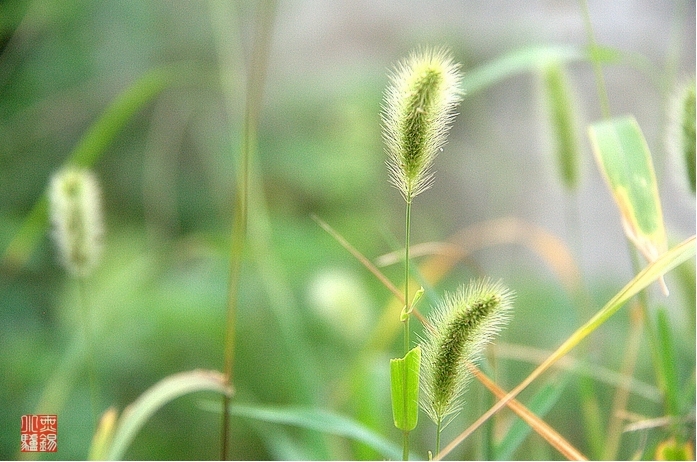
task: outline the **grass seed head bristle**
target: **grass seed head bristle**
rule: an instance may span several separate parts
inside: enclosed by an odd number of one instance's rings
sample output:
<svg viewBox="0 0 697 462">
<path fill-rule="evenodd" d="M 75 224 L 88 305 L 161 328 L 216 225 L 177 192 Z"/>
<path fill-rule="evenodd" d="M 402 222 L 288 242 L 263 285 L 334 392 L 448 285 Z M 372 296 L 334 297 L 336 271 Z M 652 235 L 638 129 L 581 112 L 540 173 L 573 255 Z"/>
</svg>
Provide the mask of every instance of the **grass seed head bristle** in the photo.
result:
<svg viewBox="0 0 697 462">
<path fill-rule="evenodd" d="M 422 407 L 435 423 L 447 423 L 446 419 L 459 411 L 462 402 L 461 397 L 471 377 L 466 364 L 476 360 L 484 347 L 503 327 L 508 320 L 513 294 L 499 283 L 493 283 L 488 280 L 481 280 L 459 288 L 455 294 L 446 294 L 443 300 L 434 310 L 430 318 L 433 330 L 427 333 L 423 344 L 422 379 Z"/>
<path fill-rule="evenodd" d="M 450 53 L 444 49 L 430 49 L 420 48 L 411 54 L 408 59 L 398 64 L 390 77 L 390 84 L 385 93 L 382 111 L 383 136 L 388 154 L 388 166 L 390 171 L 392 184 L 398 188 L 407 202 L 430 186 L 432 179 L 430 168 L 435 157 L 444 144 L 462 94 L 459 88 L 461 77 L 458 64 L 454 63 Z"/>
<path fill-rule="evenodd" d="M 50 214 L 53 227 L 53 234 L 60 257 L 61 262 L 72 276 L 83 277 L 88 276 L 97 264 L 101 253 L 101 241 L 103 230 L 99 188 L 96 178 L 89 171 L 75 168 L 67 168 L 57 173 L 52 177 L 49 188 Z"/>
<path fill-rule="evenodd" d="M 679 172 L 678 177 L 686 179 L 687 186 L 694 196 L 695 192 L 695 151 L 696 147 L 695 124 L 696 113 L 695 104 L 695 79 L 684 79 L 676 88 L 670 101 L 668 117 L 668 125 L 666 133 L 666 147 L 672 159 L 672 163 Z"/>
</svg>

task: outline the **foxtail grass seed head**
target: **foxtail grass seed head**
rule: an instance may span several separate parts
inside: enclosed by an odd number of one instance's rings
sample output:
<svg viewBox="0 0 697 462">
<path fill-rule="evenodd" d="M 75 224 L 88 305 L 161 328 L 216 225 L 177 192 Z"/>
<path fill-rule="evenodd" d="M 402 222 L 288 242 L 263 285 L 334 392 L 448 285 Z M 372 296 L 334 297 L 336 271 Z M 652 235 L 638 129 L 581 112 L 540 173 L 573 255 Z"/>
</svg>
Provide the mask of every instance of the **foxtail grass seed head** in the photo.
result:
<svg viewBox="0 0 697 462">
<path fill-rule="evenodd" d="M 577 123 L 575 118 L 574 101 L 573 93 L 564 68 L 561 63 L 550 63 L 543 68 L 542 75 L 545 96 L 547 101 L 548 115 L 553 134 L 560 175 L 564 186 L 571 190 L 576 188 L 578 181 L 578 165 L 580 156 L 579 151 Z"/>
<path fill-rule="evenodd" d="M 53 228 L 53 236 L 55 240 L 61 262 L 70 273 L 77 277 L 87 277 L 97 264 L 101 254 L 101 240 L 103 232 L 103 225 L 100 201 L 100 194 L 97 181 L 93 174 L 86 170 L 75 168 L 66 168 L 52 176 L 49 188 L 50 216 Z"/>
<path fill-rule="evenodd" d="M 430 168 L 436 155 L 445 143 L 454 116 L 457 104 L 461 101 L 462 93 L 459 87 L 461 79 L 459 64 L 454 63 L 449 51 L 441 48 L 432 49 L 420 48 L 415 51 L 404 61 L 398 64 L 390 77 L 390 83 L 385 93 L 382 112 L 383 137 L 388 155 L 388 166 L 390 171 L 392 184 L 399 189 L 407 202 L 430 186 L 432 179 Z"/>
<path fill-rule="evenodd" d="M 695 78 L 682 82 L 676 89 L 669 104 L 668 124 L 666 135 L 666 147 L 677 170 L 681 172 L 679 176 L 687 180 L 687 185 L 692 193 L 695 194 L 695 151 L 696 147 L 695 126 L 696 111 L 695 106 Z"/>
<path fill-rule="evenodd" d="M 514 294 L 498 282 L 492 283 L 489 279 L 470 282 L 468 286 L 463 285 L 453 294 L 446 294 L 440 304 L 435 307 L 429 319 L 431 328 L 426 331 L 422 346 L 422 359 L 421 376 L 422 395 L 421 404 L 423 409 L 436 424 L 448 425 L 449 418 L 458 412 L 462 404 L 462 395 L 471 378 L 467 363 L 477 360 L 484 347 L 507 323 Z"/>
</svg>

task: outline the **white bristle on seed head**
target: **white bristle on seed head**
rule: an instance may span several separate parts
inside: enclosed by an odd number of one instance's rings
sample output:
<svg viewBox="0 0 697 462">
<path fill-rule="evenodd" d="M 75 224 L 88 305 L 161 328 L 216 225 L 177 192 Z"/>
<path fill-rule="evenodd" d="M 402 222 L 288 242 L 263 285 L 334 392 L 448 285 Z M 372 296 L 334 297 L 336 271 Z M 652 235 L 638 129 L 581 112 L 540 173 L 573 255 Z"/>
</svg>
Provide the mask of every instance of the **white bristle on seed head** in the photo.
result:
<svg viewBox="0 0 697 462">
<path fill-rule="evenodd" d="M 103 228 L 99 186 L 93 174 L 87 170 L 75 168 L 66 168 L 56 173 L 51 179 L 49 188 L 50 216 L 53 229 L 52 233 L 59 253 L 60 261 L 71 274 L 78 277 L 88 276 L 96 266 L 101 255 Z"/>
</svg>

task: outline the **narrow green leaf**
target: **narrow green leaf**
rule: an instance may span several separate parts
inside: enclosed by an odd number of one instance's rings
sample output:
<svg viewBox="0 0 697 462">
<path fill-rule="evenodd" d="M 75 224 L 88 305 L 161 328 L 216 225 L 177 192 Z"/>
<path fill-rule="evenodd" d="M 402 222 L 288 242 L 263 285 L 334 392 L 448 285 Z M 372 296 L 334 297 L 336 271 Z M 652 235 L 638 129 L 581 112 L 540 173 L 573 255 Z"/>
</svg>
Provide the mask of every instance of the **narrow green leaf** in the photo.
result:
<svg viewBox="0 0 697 462">
<path fill-rule="evenodd" d="M 541 372 L 567 353 L 583 339 L 606 321 L 624 305 L 628 300 L 676 266 L 695 256 L 695 235 L 674 247 L 645 268 L 622 289 L 600 310 L 585 324 L 573 334 L 542 364 L 538 368 Z"/>
<path fill-rule="evenodd" d="M 230 414 L 265 422 L 294 426 L 306 429 L 348 438 L 365 444 L 376 450 L 386 458 L 394 460 L 402 458 L 402 447 L 394 444 L 363 424 L 347 417 L 327 410 L 301 407 L 282 407 L 232 404 L 229 408 Z M 215 412 L 221 411 L 218 403 L 204 403 L 205 408 Z"/>
<path fill-rule="evenodd" d="M 657 343 L 660 363 L 659 365 L 661 372 L 661 384 L 662 390 L 665 396 L 666 415 L 679 415 L 678 404 L 680 389 L 679 391 L 674 348 L 666 308 L 662 307 L 658 310 L 657 317 Z"/>
<path fill-rule="evenodd" d="M 580 61 L 587 58 L 587 54 L 584 50 L 567 46 L 542 46 L 524 48 L 508 53 L 469 71 L 463 76 L 462 87 L 468 95 L 486 87 L 497 83 L 511 76 L 535 69 L 548 61 L 565 62 Z"/>
<path fill-rule="evenodd" d="M 530 411 L 542 419 L 559 400 L 568 382 L 568 377 L 561 380 L 556 380 L 546 384 L 531 398 L 527 406 Z M 516 420 L 499 444 L 495 447 L 495 460 L 511 460 L 515 451 L 532 431 L 531 427 L 521 419 Z"/>
<path fill-rule="evenodd" d="M 655 261 L 667 248 L 666 235 L 656 179 L 650 151 L 638 124 L 633 116 L 624 116 L 594 123 L 589 127 L 589 134 L 597 164 L 606 181 L 619 208 L 625 233 L 649 262 Z"/>
<path fill-rule="evenodd" d="M 150 101 L 172 82 L 174 71 L 170 68 L 156 68 L 144 74 L 130 86 L 115 98 L 96 121 L 85 133 L 66 161 L 67 164 L 83 167 L 89 167 L 95 162 L 131 118 L 146 104 Z"/>
<path fill-rule="evenodd" d="M 135 113 L 162 91 L 171 82 L 174 72 L 172 68 L 159 68 L 145 74 L 115 98 L 102 114 L 86 132 L 63 164 L 81 167 L 90 167 L 97 161 L 104 151 Z M 45 192 L 39 198 L 25 220 L 18 232 L 5 250 L 2 261 L 2 266 L 13 268 L 20 267 L 27 262 L 36 243 L 48 225 L 48 202 Z"/>
<path fill-rule="evenodd" d="M 394 423 L 397 428 L 404 431 L 411 431 L 416 427 L 418 420 L 418 412 L 419 374 L 421 359 L 421 350 L 420 346 L 416 346 L 406 354 L 404 358 L 390 360 L 391 376 L 391 391 L 393 415 Z"/>
<path fill-rule="evenodd" d="M 150 417 L 165 404 L 183 395 L 194 392 L 207 390 L 214 391 L 224 394 L 231 393 L 231 389 L 226 383 L 225 377 L 219 371 L 193 370 L 172 375 L 163 379 L 144 392 L 140 397 L 126 408 L 119 419 L 107 457 L 111 460 L 121 459 L 137 433 Z"/>
</svg>

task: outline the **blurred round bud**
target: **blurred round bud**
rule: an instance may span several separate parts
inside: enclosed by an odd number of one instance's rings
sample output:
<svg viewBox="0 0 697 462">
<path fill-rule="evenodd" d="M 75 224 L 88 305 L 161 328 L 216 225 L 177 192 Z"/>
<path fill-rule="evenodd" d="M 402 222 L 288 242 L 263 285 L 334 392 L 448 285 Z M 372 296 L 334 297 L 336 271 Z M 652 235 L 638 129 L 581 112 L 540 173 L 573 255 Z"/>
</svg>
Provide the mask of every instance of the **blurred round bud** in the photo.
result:
<svg viewBox="0 0 697 462">
<path fill-rule="evenodd" d="M 317 274 L 310 284 L 308 290 L 308 301 L 313 310 L 320 319 L 336 333 L 348 340 L 360 340 L 367 333 L 371 319 L 371 303 L 370 298 L 362 284 L 354 275 L 347 271 L 338 269 L 330 269 Z"/>
</svg>

